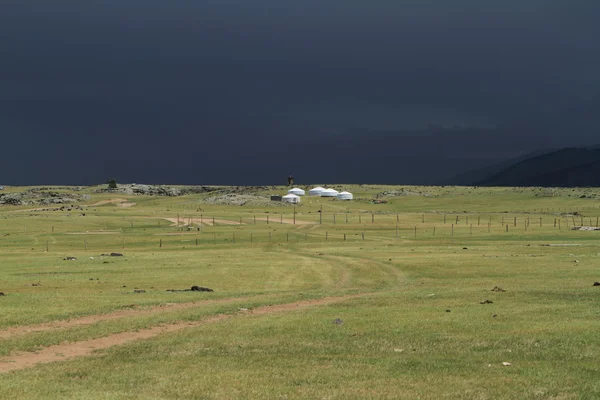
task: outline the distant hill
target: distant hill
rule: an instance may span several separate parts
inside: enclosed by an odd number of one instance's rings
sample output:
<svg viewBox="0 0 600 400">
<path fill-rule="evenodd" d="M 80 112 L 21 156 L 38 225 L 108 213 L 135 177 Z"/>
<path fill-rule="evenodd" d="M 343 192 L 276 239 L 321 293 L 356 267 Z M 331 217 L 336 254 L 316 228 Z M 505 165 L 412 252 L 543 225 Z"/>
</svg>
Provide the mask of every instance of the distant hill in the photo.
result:
<svg viewBox="0 0 600 400">
<path fill-rule="evenodd" d="M 498 172 L 489 177 L 472 183 L 482 186 L 546 186 L 551 187 L 600 186 L 600 146 L 588 148 L 567 148 L 528 158 Z"/>
<path fill-rule="evenodd" d="M 448 185 L 467 186 L 474 185 L 472 184 L 482 182 L 498 174 L 508 168 L 524 160 L 548 153 L 557 149 L 547 149 L 528 153 L 517 157 L 513 157 L 494 164 L 466 171 L 459 174 L 450 179 L 447 183 Z"/>
</svg>

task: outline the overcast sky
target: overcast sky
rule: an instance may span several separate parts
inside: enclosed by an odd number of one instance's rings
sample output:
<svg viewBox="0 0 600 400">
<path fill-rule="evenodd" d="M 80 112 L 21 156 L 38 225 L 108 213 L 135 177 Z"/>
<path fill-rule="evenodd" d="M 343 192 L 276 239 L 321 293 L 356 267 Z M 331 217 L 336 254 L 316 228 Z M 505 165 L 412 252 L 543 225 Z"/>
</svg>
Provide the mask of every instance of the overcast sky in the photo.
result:
<svg viewBox="0 0 600 400">
<path fill-rule="evenodd" d="M 176 170 L 194 168 L 194 163 L 180 158 L 198 158 L 227 139 L 234 145 L 254 139 L 264 148 L 286 152 L 297 137 L 326 138 L 354 129 L 399 131 L 424 128 L 431 124 L 488 128 L 488 132 L 512 129 L 551 138 L 545 145 L 600 143 L 596 137 L 600 123 L 600 2 L 593 0 L 360 0 L 170 0 L 3 0 L 0 6 L 0 129 L 3 149 L 0 180 L 28 183 L 66 183 L 102 179 L 109 174 L 135 175 L 131 165 L 141 166 L 139 180 L 158 179 L 147 172 L 162 160 Z M 207 182 L 230 179 L 215 170 L 200 172 Z M 256 162 L 254 157 L 232 159 L 231 168 Z M 178 180 L 165 173 L 159 179 Z M 517 145 L 516 152 L 533 150 Z"/>
</svg>

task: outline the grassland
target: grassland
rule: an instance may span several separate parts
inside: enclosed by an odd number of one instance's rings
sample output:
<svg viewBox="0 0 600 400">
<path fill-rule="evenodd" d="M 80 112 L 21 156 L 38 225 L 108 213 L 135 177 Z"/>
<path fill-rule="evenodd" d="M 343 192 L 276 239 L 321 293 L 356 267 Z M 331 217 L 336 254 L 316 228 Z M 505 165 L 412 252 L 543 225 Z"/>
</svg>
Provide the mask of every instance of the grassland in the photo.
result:
<svg viewBox="0 0 600 400">
<path fill-rule="evenodd" d="M 170 399 L 175 398 L 223 399 L 600 399 L 600 288 L 592 285 L 600 279 L 600 231 L 573 231 L 573 225 L 596 225 L 600 214 L 600 189 L 574 189 L 346 186 L 358 199 L 348 203 L 307 197 L 296 207 L 248 202 L 244 206 L 213 203 L 214 193 L 172 197 L 96 193 L 96 187 L 77 191 L 89 195 L 88 207 L 46 211 L 58 206 L 0 206 L 0 293 L 0 384 L 0 398 Z M 214 292 L 168 292 L 194 285 L 212 288 Z M 285 190 L 273 188 L 251 192 L 257 196 Z M 377 194 L 388 203 L 375 204 L 371 201 Z M 123 253 L 123 257 L 101 256 L 114 252 Z"/>
</svg>

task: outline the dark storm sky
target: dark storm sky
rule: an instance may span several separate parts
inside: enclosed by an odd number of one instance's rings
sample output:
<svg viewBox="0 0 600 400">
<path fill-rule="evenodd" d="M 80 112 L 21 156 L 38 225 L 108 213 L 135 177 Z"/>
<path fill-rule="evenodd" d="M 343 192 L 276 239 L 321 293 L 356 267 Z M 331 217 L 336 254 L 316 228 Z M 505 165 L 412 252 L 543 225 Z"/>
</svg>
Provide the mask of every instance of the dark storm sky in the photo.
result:
<svg viewBox="0 0 600 400">
<path fill-rule="evenodd" d="M 0 5 L 0 129 L 2 140 L 0 183 L 98 183 L 114 176 L 121 180 L 174 183 L 274 183 L 293 168 L 295 175 L 320 180 L 309 151 L 298 143 L 307 140 L 317 148 L 323 140 L 334 150 L 335 143 L 384 131 L 397 135 L 394 144 L 416 154 L 412 146 L 422 142 L 419 131 L 431 124 L 483 129 L 477 133 L 479 148 L 462 149 L 460 133 L 451 159 L 456 159 L 456 172 L 536 149 L 600 143 L 600 46 L 600 2 L 593 0 L 511 0 L 483 2 L 479 0 L 282 0 L 53 0 L 3 0 Z M 334 163 L 320 165 L 322 177 L 349 182 L 359 179 Z M 427 170 L 411 171 L 410 179 L 429 183 L 435 174 L 437 155 Z M 360 179 L 370 179 L 367 164 Z M 457 131 L 438 132 L 447 139 Z M 408 178 L 400 170 L 397 184 Z M 512 146 L 502 146 L 504 136 Z M 333 152 L 331 160 L 342 160 Z M 417 157 L 426 160 L 428 151 Z"/>
</svg>

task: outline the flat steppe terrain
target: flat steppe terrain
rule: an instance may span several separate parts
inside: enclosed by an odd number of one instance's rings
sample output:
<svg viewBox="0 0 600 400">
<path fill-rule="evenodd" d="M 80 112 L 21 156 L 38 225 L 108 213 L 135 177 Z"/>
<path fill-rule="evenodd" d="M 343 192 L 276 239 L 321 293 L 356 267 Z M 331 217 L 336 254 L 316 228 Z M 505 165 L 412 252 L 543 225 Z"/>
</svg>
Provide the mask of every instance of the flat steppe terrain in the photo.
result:
<svg viewBox="0 0 600 400">
<path fill-rule="evenodd" d="M 178 196 L 133 194 L 129 191 L 105 192 L 102 187 L 7 187 L 0 195 L 13 199 L 0 207 L 0 353 L 0 399 L 174 399 L 600 399 L 600 283 L 600 231 L 596 231 L 600 209 L 600 189 L 430 187 L 367 185 L 332 185 L 353 192 L 356 199 L 348 202 L 305 196 L 297 207 L 269 201 L 270 194 L 286 194 L 287 187 L 214 187 Z"/>
</svg>

